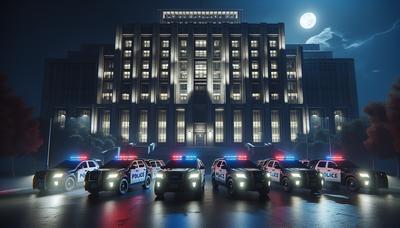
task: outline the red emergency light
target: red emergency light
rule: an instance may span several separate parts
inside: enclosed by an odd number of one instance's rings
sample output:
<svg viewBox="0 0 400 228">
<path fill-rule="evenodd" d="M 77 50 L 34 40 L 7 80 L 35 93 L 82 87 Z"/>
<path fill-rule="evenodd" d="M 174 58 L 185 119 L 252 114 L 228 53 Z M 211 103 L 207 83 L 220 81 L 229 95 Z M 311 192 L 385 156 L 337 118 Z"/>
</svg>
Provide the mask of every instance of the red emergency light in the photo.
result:
<svg viewBox="0 0 400 228">
<path fill-rule="evenodd" d="M 118 160 L 133 160 L 137 159 L 137 156 L 135 155 L 122 155 L 118 156 L 115 156 L 115 159 Z"/>
</svg>

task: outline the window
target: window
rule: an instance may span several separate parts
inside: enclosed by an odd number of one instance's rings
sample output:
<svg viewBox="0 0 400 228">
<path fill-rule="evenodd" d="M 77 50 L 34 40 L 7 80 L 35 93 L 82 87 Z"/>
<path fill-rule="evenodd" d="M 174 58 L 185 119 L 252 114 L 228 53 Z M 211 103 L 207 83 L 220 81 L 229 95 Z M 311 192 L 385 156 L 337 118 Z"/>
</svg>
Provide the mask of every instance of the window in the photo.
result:
<svg viewBox="0 0 400 228">
<path fill-rule="evenodd" d="M 146 48 L 150 48 L 151 42 L 150 40 L 143 40 L 143 47 Z"/>
<path fill-rule="evenodd" d="M 213 64 L 213 79 L 220 79 L 221 77 L 221 71 L 219 70 L 221 70 L 220 66 L 221 68 L 221 62 L 217 61 L 214 61 Z"/>
<path fill-rule="evenodd" d="M 122 96 L 121 97 L 123 101 L 129 101 L 130 97 L 130 94 L 128 93 L 122 93 Z"/>
<path fill-rule="evenodd" d="M 130 71 L 124 71 L 123 74 L 123 79 L 130 79 L 130 74 L 131 76 Z"/>
<path fill-rule="evenodd" d="M 180 49 L 180 57 L 187 57 L 187 50 L 186 49 L 182 49 L 181 51 Z"/>
<path fill-rule="evenodd" d="M 125 40 L 124 44 L 125 48 L 131 48 L 132 46 L 132 40 Z"/>
<path fill-rule="evenodd" d="M 251 75 L 253 79 L 258 79 L 259 77 L 259 72 L 257 71 L 253 71 L 252 70 Z"/>
<path fill-rule="evenodd" d="M 124 53 L 124 57 L 131 57 L 132 51 L 130 50 L 125 50 Z"/>
<path fill-rule="evenodd" d="M 160 100 L 164 100 L 162 101 L 168 100 L 168 93 L 164 91 L 165 92 L 161 92 L 160 95 Z"/>
<path fill-rule="evenodd" d="M 231 46 L 234 48 L 239 48 L 239 41 L 237 40 L 232 40 L 231 42 Z"/>
<path fill-rule="evenodd" d="M 187 84 L 180 84 L 180 91 L 182 92 L 186 92 L 187 90 Z"/>
<path fill-rule="evenodd" d="M 168 58 L 169 56 L 169 50 L 163 50 L 161 55 L 163 59 L 164 58 Z"/>
<path fill-rule="evenodd" d="M 149 61 L 143 61 L 142 65 L 142 69 L 147 70 L 151 67 L 150 66 Z"/>
<path fill-rule="evenodd" d="M 187 46 L 187 40 L 180 40 L 180 47 L 182 48 L 186 48 Z"/>
<path fill-rule="evenodd" d="M 328 162 L 328 164 L 327 168 L 329 168 L 336 169 L 337 167 L 337 165 L 336 164 L 332 162 Z"/>
<path fill-rule="evenodd" d="M 127 110 L 123 110 L 122 112 L 121 110 L 120 119 L 121 133 L 121 137 L 123 142 L 128 142 L 129 140 L 129 124 L 130 126 L 129 117 L 129 111 Z"/>
<path fill-rule="evenodd" d="M 258 62 L 252 62 L 251 65 L 251 69 L 256 70 L 260 69 L 259 68 L 259 66 Z"/>
<path fill-rule="evenodd" d="M 142 71 L 142 78 L 144 79 L 148 79 L 149 77 L 149 71 Z"/>
<path fill-rule="evenodd" d="M 277 51 L 275 50 L 270 50 L 269 54 L 270 52 L 270 57 L 277 57 Z"/>
<path fill-rule="evenodd" d="M 271 61 L 271 69 L 273 70 L 277 70 L 278 66 L 276 61 Z"/>
<path fill-rule="evenodd" d="M 216 109 L 215 112 L 215 142 L 218 143 L 223 143 L 224 141 L 224 110 L 222 109 Z"/>
<path fill-rule="evenodd" d="M 195 64 L 195 78 L 206 78 L 207 76 L 207 67 L 206 63 L 208 62 L 205 61 L 196 61 Z"/>
<path fill-rule="evenodd" d="M 113 73 L 115 72 L 111 71 L 104 71 L 103 75 L 103 79 L 112 79 L 113 77 Z"/>
<path fill-rule="evenodd" d="M 295 71 L 288 71 L 287 74 L 287 78 L 290 79 L 296 79 L 297 77 L 297 75 Z"/>
<path fill-rule="evenodd" d="M 204 39 L 199 39 L 195 40 L 195 47 L 198 48 L 205 48 L 207 45 L 207 41 Z"/>
<path fill-rule="evenodd" d="M 322 161 L 318 163 L 318 167 L 325 168 L 326 166 L 326 162 L 324 161 Z"/>
<path fill-rule="evenodd" d="M 64 110 L 58 110 L 56 113 L 56 119 L 55 117 L 56 122 L 60 127 L 61 128 L 65 128 L 66 118 L 66 111 Z"/>
<path fill-rule="evenodd" d="M 242 111 L 240 110 L 234 110 L 233 113 L 233 130 L 234 128 L 233 136 L 233 140 L 235 143 L 239 143 L 242 142 Z"/>
<path fill-rule="evenodd" d="M 239 50 L 232 50 L 231 53 L 232 51 L 232 56 L 233 58 L 237 58 L 241 56 L 240 55 Z"/>
<path fill-rule="evenodd" d="M 167 138 L 167 114 L 166 110 L 159 110 L 158 113 L 158 142 L 163 143 L 165 143 Z"/>
<path fill-rule="evenodd" d="M 103 86 L 103 90 L 109 91 L 113 89 L 113 83 L 111 82 L 104 82 Z"/>
<path fill-rule="evenodd" d="M 198 58 L 206 58 L 207 57 L 207 53 L 206 50 L 196 50 L 195 53 L 195 57 Z"/>
<path fill-rule="evenodd" d="M 150 50 L 143 50 L 143 52 L 142 56 L 145 58 L 151 57 L 150 56 Z"/>
<path fill-rule="evenodd" d="M 258 56 L 258 50 L 251 50 L 250 55 L 252 58 L 257 58 Z"/>
<path fill-rule="evenodd" d="M 215 48 L 219 48 L 221 45 L 221 40 L 217 39 L 214 39 L 213 43 L 213 47 Z"/>
<path fill-rule="evenodd" d="M 102 96 L 103 101 L 106 102 L 110 102 L 112 99 L 112 93 L 108 92 L 107 93 L 103 93 Z"/>
<path fill-rule="evenodd" d="M 270 48 L 276 48 L 277 46 L 277 41 L 275 40 L 269 40 L 269 44 Z"/>
<path fill-rule="evenodd" d="M 250 43 L 250 47 L 253 48 L 257 48 L 258 46 L 258 41 L 256 40 L 251 40 Z"/>
<path fill-rule="evenodd" d="M 343 111 L 339 110 L 335 110 L 337 111 L 334 111 L 334 117 L 335 129 L 338 133 L 339 132 L 342 130 L 344 122 L 345 122 L 345 120 L 344 116 Z"/>
<path fill-rule="evenodd" d="M 232 93 L 232 100 L 237 101 L 239 101 L 241 98 L 241 91 L 240 84 L 233 84 Z"/>
<path fill-rule="evenodd" d="M 168 70 L 169 68 L 169 64 L 167 62 L 163 62 L 161 65 L 161 69 L 164 70 Z"/>
<path fill-rule="evenodd" d="M 277 79 L 278 77 L 278 73 L 275 71 L 271 71 L 271 78 L 273 79 Z"/>
<path fill-rule="evenodd" d="M 298 94 L 296 93 L 288 93 L 288 103 L 297 103 L 298 99 Z"/>
<path fill-rule="evenodd" d="M 310 121 L 311 129 L 317 129 L 321 128 L 321 123 L 322 125 L 321 121 L 320 112 L 317 110 L 313 110 L 309 113 L 311 114 L 310 119 L 311 119 Z"/>
<path fill-rule="evenodd" d="M 106 136 L 110 134 L 110 111 L 106 110 L 104 110 L 102 114 L 101 126 L 102 134 Z"/>
<path fill-rule="evenodd" d="M 290 113 L 290 137 L 292 142 L 296 141 L 299 131 L 299 119 L 298 115 L 299 111 L 295 110 L 291 110 Z"/>
<path fill-rule="evenodd" d="M 161 78 L 168 78 L 169 74 L 169 72 L 167 71 L 161 71 Z"/>
<path fill-rule="evenodd" d="M 176 139 L 177 143 L 184 143 L 185 141 L 185 110 L 183 109 L 177 109 L 176 112 Z"/>
<path fill-rule="evenodd" d="M 96 164 L 94 162 L 90 161 L 88 161 L 89 167 L 94 168 L 92 167 L 96 167 Z"/>
<path fill-rule="evenodd" d="M 169 48 L 169 40 L 163 40 L 162 43 L 161 47 L 162 45 L 162 48 Z"/>
<path fill-rule="evenodd" d="M 131 65 L 130 62 L 124 62 L 124 69 L 126 70 L 130 70 L 131 69 Z"/>
<path fill-rule="evenodd" d="M 295 82 L 288 82 L 288 91 L 291 92 L 296 92 L 297 90 L 297 83 Z"/>
<path fill-rule="evenodd" d="M 232 65 L 232 69 L 235 70 L 240 70 L 240 63 L 233 63 Z"/>
<path fill-rule="evenodd" d="M 279 94 L 277 93 L 271 93 L 270 96 L 272 101 L 276 101 L 279 100 Z"/>
<path fill-rule="evenodd" d="M 272 138 L 272 142 L 280 142 L 280 122 L 279 111 L 275 110 L 272 110 L 271 113 L 271 124 Z"/>
<path fill-rule="evenodd" d="M 145 143 L 147 142 L 147 138 L 148 122 L 148 115 L 147 110 L 140 110 L 139 115 L 139 142 L 141 143 Z"/>
<path fill-rule="evenodd" d="M 253 110 L 253 142 L 257 143 L 262 142 L 262 124 L 261 111 L 259 110 Z"/>
</svg>

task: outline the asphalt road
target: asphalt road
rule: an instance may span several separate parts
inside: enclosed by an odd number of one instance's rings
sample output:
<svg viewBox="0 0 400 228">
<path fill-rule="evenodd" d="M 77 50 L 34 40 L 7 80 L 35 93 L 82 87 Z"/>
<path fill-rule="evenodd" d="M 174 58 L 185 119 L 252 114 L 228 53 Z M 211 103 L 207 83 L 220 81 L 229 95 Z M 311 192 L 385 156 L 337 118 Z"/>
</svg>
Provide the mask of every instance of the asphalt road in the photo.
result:
<svg viewBox="0 0 400 228">
<path fill-rule="evenodd" d="M 369 227 L 400 227 L 400 194 L 387 191 L 381 191 L 376 194 L 361 193 L 355 194 L 348 193 L 344 190 L 332 191 L 327 191 L 320 197 L 311 196 L 308 191 L 296 191 L 290 194 L 282 192 L 279 186 L 273 186 L 268 199 L 264 201 L 259 201 L 257 193 L 244 194 L 233 200 L 228 199 L 225 189 L 221 187 L 218 192 L 213 192 L 208 178 L 205 195 L 203 201 L 195 201 L 188 195 L 181 195 L 167 194 L 164 201 L 156 201 L 152 189 L 145 191 L 138 186 L 125 196 L 120 196 L 108 193 L 101 194 L 99 198 L 90 197 L 83 189 L 78 189 L 71 192 L 42 196 L 33 193 L 0 195 L 0 221 L 1 227 L 175 227 L 259 227 L 274 226 L 297 227 L 352 227 L 356 226 Z"/>
</svg>

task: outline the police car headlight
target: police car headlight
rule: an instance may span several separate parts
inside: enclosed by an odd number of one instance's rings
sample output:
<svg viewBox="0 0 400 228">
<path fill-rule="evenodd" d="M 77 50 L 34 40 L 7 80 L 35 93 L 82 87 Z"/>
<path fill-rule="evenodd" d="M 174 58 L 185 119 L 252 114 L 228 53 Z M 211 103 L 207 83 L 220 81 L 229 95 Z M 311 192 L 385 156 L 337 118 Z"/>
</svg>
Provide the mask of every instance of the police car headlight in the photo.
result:
<svg viewBox="0 0 400 228">
<path fill-rule="evenodd" d="M 243 173 L 237 173 L 235 174 L 237 178 L 246 178 L 246 175 Z"/>
<path fill-rule="evenodd" d="M 157 173 L 156 176 L 157 179 L 163 179 L 164 178 L 164 174 L 162 173 Z"/>
<path fill-rule="evenodd" d="M 60 178 L 65 174 L 61 173 L 55 173 L 53 176 L 53 178 Z"/>
<path fill-rule="evenodd" d="M 200 176 L 200 174 L 198 173 L 191 173 L 188 178 L 191 179 L 198 179 Z"/>
<path fill-rule="evenodd" d="M 369 178 L 369 174 L 367 173 L 359 173 L 360 177 L 365 178 Z"/>
<path fill-rule="evenodd" d="M 118 173 L 112 173 L 108 175 L 107 178 L 108 179 L 112 179 L 118 177 Z"/>
<path fill-rule="evenodd" d="M 318 176 L 323 177 L 323 174 L 321 173 L 318 174 L 320 175 Z"/>
<path fill-rule="evenodd" d="M 269 178 L 270 177 L 270 173 L 268 173 L 265 175 Z"/>
<path fill-rule="evenodd" d="M 300 173 L 291 173 L 291 176 L 295 178 L 301 178 L 301 177 Z"/>
</svg>

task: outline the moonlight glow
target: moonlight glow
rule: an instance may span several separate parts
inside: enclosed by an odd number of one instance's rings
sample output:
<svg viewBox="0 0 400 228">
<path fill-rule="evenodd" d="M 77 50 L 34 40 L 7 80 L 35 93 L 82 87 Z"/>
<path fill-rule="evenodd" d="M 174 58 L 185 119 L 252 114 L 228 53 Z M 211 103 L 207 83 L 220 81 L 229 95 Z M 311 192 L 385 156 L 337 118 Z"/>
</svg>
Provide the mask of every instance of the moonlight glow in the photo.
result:
<svg viewBox="0 0 400 228">
<path fill-rule="evenodd" d="M 309 12 L 304 14 L 303 14 L 300 19 L 300 25 L 305 29 L 310 29 L 314 27 L 316 23 L 316 17 L 314 13 Z"/>
</svg>

